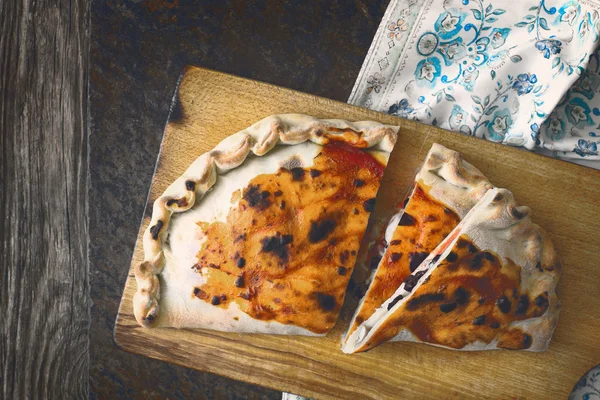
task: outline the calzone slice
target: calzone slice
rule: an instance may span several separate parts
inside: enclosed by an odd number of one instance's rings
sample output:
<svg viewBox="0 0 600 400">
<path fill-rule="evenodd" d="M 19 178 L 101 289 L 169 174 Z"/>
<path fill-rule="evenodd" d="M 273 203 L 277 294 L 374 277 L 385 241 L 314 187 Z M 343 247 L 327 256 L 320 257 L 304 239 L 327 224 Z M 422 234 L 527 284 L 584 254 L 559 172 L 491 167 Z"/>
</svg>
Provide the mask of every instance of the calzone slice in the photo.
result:
<svg viewBox="0 0 600 400">
<path fill-rule="evenodd" d="M 430 150 L 420 171 L 417 175 L 409 198 L 399 205 L 400 211 L 392 217 L 385 231 L 384 238 L 379 239 L 380 244 L 371 247 L 368 264 L 376 267 L 372 280 L 353 317 L 345 338 L 349 337 L 361 323 L 368 319 L 396 290 L 400 285 L 456 226 L 467 213 L 492 186 L 480 171 L 464 160 L 459 153 L 435 143 Z"/>
<path fill-rule="evenodd" d="M 547 348 L 557 322 L 560 306 L 555 291 L 561 268 L 553 246 L 544 230 L 531 221 L 529 208 L 516 206 L 512 193 L 505 189 L 491 189 L 445 239 L 402 284 L 381 307 L 353 333 L 342 350 L 347 353 L 367 351 L 386 341 L 415 341 L 458 350 L 480 350 L 503 349 L 542 351 Z"/>
<path fill-rule="evenodd" d="M 350 123 L 339 120 L 319 120 L 305 115 L 289 114 L 269 117 L 226 139 L 213 150 L 199 157 L 180 178 L 176 180 L 154 204 L 151 222 L 143 237 L 145 260 L 134 269 L 138 288 L 134 298 L 135 317 L 142 326 L 204 328 L 225 331 L 286 334 L 323 335 L 333 327 L 344 299 L 346 288 L 390 152 L 395 144 L 398 128 L 373 122 Z"/>
</svg>

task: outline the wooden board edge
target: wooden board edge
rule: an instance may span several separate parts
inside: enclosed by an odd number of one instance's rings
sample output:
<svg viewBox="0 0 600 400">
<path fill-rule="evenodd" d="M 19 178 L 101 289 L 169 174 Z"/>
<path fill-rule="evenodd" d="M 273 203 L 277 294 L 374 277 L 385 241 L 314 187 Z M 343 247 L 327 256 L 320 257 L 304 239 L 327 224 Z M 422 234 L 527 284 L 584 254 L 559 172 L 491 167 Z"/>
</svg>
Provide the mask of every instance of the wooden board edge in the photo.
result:
<svg viewBox="0 0 600 400">
<path fill-rule="evenodd" d="M 155 351 L 149 354 L 145 353 L 139 351 L 139 347 L 133 346 L 127 339 L 130 337 L 125 328 L 126 324 L 124 315 L 121 311 L 123 302 L 122 301 L 115 322 L 115 326 L 113 332 L 113 339 L 115 343 L 120 349 L 129 353 L 177 365 L 182 367 L 216 375 L 230 379 L 284 392 L 292 393 L 310 398 L 329 399 L 337 399 L 342 397 L 332 397 L 300 386 L 292 387 L 284 385 L 278 385 L 278 380 L 262 380 L 260 375 L 247 374 L 241 375 L 226 369 L 223 370 L 210 368 L 210 364 L 206 364 L 209 368 L 200 368 L 192 367 L 184 361 L 177 358 L 173 359 L 167 354 L 161 351 Z M 152 329 L 137 326 L 133 329 Z M 127 281 L 134 278 L 129 275 Z M 177 329 L 175 328 L 159 328 L 162 329 Z"/>
</svg>

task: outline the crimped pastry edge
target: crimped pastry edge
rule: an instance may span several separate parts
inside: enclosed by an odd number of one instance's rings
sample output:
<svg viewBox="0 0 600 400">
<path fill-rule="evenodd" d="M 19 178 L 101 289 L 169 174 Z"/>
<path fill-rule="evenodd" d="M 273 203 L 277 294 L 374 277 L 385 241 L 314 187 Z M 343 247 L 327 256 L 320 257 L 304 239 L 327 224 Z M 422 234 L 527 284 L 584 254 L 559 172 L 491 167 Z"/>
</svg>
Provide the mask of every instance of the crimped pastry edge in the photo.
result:
<svg viewBox="0 0 600 400">
<path fill-rule="evenodd" d="M 174 181 L 154 203 L 151 220 L 143 235 L 144 260 L 133 267 L 137 286 L 133 301 L 134 315 L 140 326 L 151 327 L 159 317 L 160 283 L 158 278 L 164 267 L 163 242 L 166 237 L 172 213 L 187 211 L 210 190 L 217 180 L 218 176 L 242 165 L 247 156 L 251 153 L 257 156 L 264 156 L 278 144 L 293 145 L 309 141 L 321 145 L 333 142 L 344 142 L 357 148 L 369 148 L 388 153 L 392 151 L 396 142 L 399 127 L 371 121 L 350 122 L 336 119 L 324 120 L 301 114 L 281 114 L 267 117 L 249 127 L 226 138 L 212 150 L 203 154 L 194 161 L 184 174 Z"/>
</svg>

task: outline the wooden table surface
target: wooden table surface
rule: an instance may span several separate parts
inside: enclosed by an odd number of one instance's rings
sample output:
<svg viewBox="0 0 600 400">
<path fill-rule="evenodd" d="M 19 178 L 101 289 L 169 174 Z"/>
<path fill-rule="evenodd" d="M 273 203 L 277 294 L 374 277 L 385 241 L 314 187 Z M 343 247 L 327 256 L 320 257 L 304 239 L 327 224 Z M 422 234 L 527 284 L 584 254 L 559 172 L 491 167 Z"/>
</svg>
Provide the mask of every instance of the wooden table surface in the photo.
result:
<svg viewBox="0 0 600 400">
<path fill-rule="evenodd" d="M 89 316 L 87 195 L 88 191 L 88 123 L 89 7 L 86 1 L 23 1 L 0 1 L 0 335 L 0 399 L 49 398 L 85 398 L 88 394 L 88 338 Z"/>
</svg>

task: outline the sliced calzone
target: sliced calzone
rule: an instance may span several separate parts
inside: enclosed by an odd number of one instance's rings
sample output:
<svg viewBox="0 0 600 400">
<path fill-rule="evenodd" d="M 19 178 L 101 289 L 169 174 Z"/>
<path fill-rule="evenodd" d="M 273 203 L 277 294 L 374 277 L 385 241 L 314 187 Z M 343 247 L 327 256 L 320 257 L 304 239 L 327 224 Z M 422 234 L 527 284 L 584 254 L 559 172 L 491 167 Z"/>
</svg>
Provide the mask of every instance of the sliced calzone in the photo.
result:
<svg viewBox="0 0 600 400">
<path fill-rule="evenodd" d="M 396 141 L 398 128 L 373 122 L 350 123 L 339 120 L 319 120 L 305 115 L 289 114 L 269 117 L 226 139 L 213 150 L 201 156 L 155 201 L 151 221 L 143 237 L 145 260 L 134 269 L 138 288 L 134 298 L 134 313 L 138 322 L 145 327 L 173 327 L 204 328 L 224 331 L 316 335 L 324 334 L 334 326 L 343 301 L 359 248 L 389 155 Z"/>
<path fill-rule="evenodd" d="M 396 290 L 400 285 L 456 226 L 467 213 L 492 186 L 482 173 L 463 159 L 459 153 L 435 143 L 430 150 L 420 171 L 417 175 L 410 197 L 400 205 L 401 210 L 392 217 L 381 240 L 385 244 L 372 246 L 368 257 L 368 264 L 376 268 L 371 282 L 354 315 L 345 338 L 347 338 L 385 302 Z"/>
<path fill-rule="evenodd" d="M 345 353 L 363 352 L 387 341 L 415 341 L 460 350 L 480 350 L 503 349 L 542 351 L 547 348 L 557 322 L 560 306 L 555 291 L 560 272 L 560 264 L 552 244 L 543 229 L 531 221 L 529 208 L 516 206 L 513 196 L 507 189 L 491 189 L 463 220 L 403 283 L 385 303 L 351 335 L 343 348 Z"/>
</svg>

